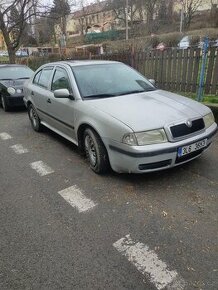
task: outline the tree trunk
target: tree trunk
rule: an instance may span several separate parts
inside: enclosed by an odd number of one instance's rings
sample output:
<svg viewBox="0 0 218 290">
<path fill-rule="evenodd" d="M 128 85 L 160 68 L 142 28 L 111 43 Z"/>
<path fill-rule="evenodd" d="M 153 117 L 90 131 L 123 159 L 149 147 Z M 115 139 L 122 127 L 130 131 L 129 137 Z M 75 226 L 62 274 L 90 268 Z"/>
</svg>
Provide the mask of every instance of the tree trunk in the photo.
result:
<svg viewBox="0 0 218 290">
<path fill-rule="evenodd" d="M 148 32 L 149 34 L 153 32 L 153 11 L 151 12 L 152 11 L 148 11 L 147 16 L 147 26 Z"/>
<path fill-rule="evenodd" d="M 16 53 L 15 49 L 14 49 L 10 47 L 8 47 L 9 61 L 10 64 L 15 64 L 15 60 L 16 58 L 15 51 Z"/>
</svg>

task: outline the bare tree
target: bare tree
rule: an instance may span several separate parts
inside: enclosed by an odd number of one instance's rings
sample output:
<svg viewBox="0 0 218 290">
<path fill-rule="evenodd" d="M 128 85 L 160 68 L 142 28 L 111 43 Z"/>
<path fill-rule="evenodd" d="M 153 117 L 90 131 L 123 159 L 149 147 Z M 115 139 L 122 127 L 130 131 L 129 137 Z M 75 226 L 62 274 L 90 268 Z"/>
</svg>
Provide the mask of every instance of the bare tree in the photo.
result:
<svg viewBox="0 0 218 290">
<path fill-rule="evenodd" d="M 158 7 L 160 0 L 144 0 L 144 6 L 146 11 L 147 17 L 147 22 L 148 32 L 151 33 L 153 32 L 154 26 L 154 19 L 155 13 L 157 14 Z"/>
<path fill-rule="evenodd" d="M 78 16 L 77 16 L 79 19 L 78 25 L 79 25 L 78 29 L 82 35 L 84 35 L 85 27 L 87 27 L 87 20 L 86 16 L 87 12 L 87 2 L 84 0 L 77 0 L 77 6 L 79 7 L 79 11 L 77 12 Z"/>
<path fill-rule="evenodd" d="M 74 0 L 71 0 L 69 5 L 67 0 L 54 0 L 54 3 L 58 3 L 59 5 L 54 6 L 47 4 L 41 4 L 44 2 L 37 0 L 0 0 L 0 29 L 2 32 L 9 56 L 9 63 L 15 63 L 15 55 L 16 51 L 20 46 L 27 30 L 28 26 L 31 27 L 30 33 L 34 34 L 35 29 L 34 29 L 37 25 L 38 21 L 44 17 L 51 21 L 53 26 L 56 23 L 51 20 L 54 19 L 59 19 L 56 21 L 62 20 L 64 23 L 63 27 L 64 33 L 66 29 L 66 25 L 65 21 L 66 15 L 70 13 L 70 7 L 75 4 Z"/>
<path fill-rule="evenodd" d="M 160 0 L 159 2 L 158 13 L 158 17 L 161 24 L 164 25 L 162 24 L 172 23 L 173 19 L 173 0 Z"/>
<path fill-rule="evenodd" d="M 218 4 L 216 0 L 212 0 L 210 1 L 211 3 L 210 20 L 210 21 L 212 25 L 212 26 L 217 27 L 218 27 Z"/>
<path fill-rule="evenodd" d="M 87 0 L 76 0 L 76 5 L 79 10 L 75 12 L 74 12 L 73 16 L 78 19 L 77 29 L 83 36 L 86 31 L 88 26 L 88 18 L 87 16 L 92 13 L 97 14 L 99 11 L 99 9 L 103 9 L 106 8 L 106 4 L 105 1 L 95 0 L 91 1 L 91 3 Z M 96 11 L 98 12 L 94 12 L 93 8 L 95 5 L 99 6 Z M 101 3 L 102 2 L 104 3 Z"/>
<path fill-rule="evenodd" d="M 122 22 L 124 26 L 125 25 L 126 19 L 126 12 L 129 12 L 128 13 L 128 17 L 131 29 L 133 27 L 134 21 L 139 20 L 143 21 L 143 0 L 128 0 L 128 7 L 126 7 L 126 0 L 108 0 L 108 8 L 109 8 L 114 11 L 115 19 L 116 19 L 120 20 L 121 24 Z"/>
<path fill-rule="evenodd" d="M 202 3 L 202 0 L 180 0 L 181 5 L 184 12 L 184 27 L 188 29 L 192 21 L 193 17 L 195 13 L 198 9 Z"/>
<path fill-rule="evenodd" d="M 9 56 L 9 63 L 15 63 L 15 56 L 16 50 L 20 47 L 23 36 L 30 20 L 35 15 L 36 11 L 36 1 L 32 0 L 0 0 L 0 28 L 2 32 L 7 48 Z"/>
</svg>

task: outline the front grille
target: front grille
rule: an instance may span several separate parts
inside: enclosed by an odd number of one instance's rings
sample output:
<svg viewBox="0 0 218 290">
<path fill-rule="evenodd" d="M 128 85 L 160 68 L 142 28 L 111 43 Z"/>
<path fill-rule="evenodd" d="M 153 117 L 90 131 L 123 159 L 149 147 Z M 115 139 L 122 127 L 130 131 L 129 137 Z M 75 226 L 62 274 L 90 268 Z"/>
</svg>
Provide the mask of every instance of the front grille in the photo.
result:
<svg viewBox="0 0 218 290">
<path fill-rule="evenodd" d="M 182 137 L 187 135 L 192 134 L 203 129 L 204 129 L 205 125 L 203 119 L 204 118 L 200 118 L 192 121 L 192 126 L 190 127 L 185 123 L 180 124 L 170 127 L 171 133 L 173 137 L 173 138 L 177 138 Z"/>
<path fill-rule="evenodd" d="M 138 166 L 139 170 L 144 170 L 155 169 L 168 166 L 169 165 L 172 163 L 172 160 L 170 159 L 162 161 L 151 163 L 145 164 L 141 164 Z"/>
</svg>

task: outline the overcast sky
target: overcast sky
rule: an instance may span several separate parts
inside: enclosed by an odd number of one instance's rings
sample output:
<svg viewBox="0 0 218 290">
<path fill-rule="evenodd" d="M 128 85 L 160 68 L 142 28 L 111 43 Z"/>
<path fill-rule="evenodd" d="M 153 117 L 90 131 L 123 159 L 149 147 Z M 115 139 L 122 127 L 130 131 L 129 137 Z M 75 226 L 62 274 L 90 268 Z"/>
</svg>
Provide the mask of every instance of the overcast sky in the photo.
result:
<svg viewBox="0 0 218 290">
<path fill-rule="evenodd" d="M 52 5 L 53 1 L 54 0 L 40 0 L 40 4 L 41 3 L 45 5 L 50 4 L 48 5 Z M 84 0 L 84 3 L 87 5 L 96 1 L 92 0 Z M 71 4 L 75 2 L 79 3 L 78 4 L 79 7 L 79 4 L 80 0 L 68 0 L 68 3 Z"/>
</svg>

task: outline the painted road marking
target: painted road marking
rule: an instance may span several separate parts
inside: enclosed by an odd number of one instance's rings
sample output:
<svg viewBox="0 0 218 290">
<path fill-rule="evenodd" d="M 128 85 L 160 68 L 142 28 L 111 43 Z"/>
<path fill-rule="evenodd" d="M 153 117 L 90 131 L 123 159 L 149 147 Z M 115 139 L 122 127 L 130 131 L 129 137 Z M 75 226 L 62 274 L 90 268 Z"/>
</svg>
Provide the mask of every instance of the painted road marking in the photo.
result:
<svg viewBox="0 0 218 290">
<path fill-rule="evenodd" d="M 65 189 L 58 192 L 71 206 L 77 208 L 78 211 L 80 212 L 84 212 L 90 210 L 96 206 L 97 204 L 95 203 L 90 199 L 85 196 L 78 187 L 75 185 Z"/>
<path fill-rule="evenodd" d="M 140 272 L 148 278 L 152 284 L 154 284 L 157 289 L 160 290 L 166 287 L 171 290 L 173 289 L 180 290 L 184 289 L 185 285 L 184 280 L 180 277 L 176 271 L 172 271 L 168 270 L 167 264 L 159 259 L 157 255 L 153 250 L 149 250 L 149 247 L 140 242 L 136 242 L 131 239 L 130 234 L 119 240 L 112 245 L 133 264 L 138 270 Z"/>
<path fill-rule="evenodd" d="M 17 144 L 9 147 L 17 154 L 22 154 L 30 152 L 27 150 L 29 149 L 24 148 L 22 144 Z"/>
<path fill-rule="evenodd" d="M 2 132 L 4 133 L 0 133 L 0 137 L 3 141 L 4 140 L 12 139 L 11 135 L 7 134 L 9 133 Z"/>
<path fill-rule="evenodd" d="M 36 170 L 36 171 L 40 176 L 44 176 L 50 174 L 54 172 L 55 171 L 42 161 L 37 161 L 30 164 L 30 165 L 32 169 Z"/>
</svg>

